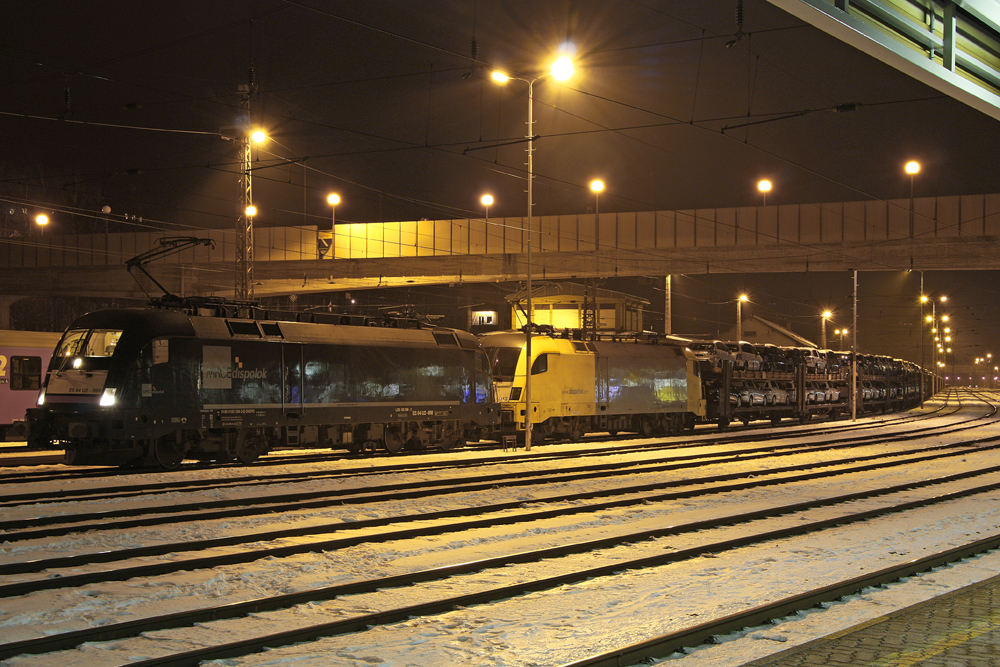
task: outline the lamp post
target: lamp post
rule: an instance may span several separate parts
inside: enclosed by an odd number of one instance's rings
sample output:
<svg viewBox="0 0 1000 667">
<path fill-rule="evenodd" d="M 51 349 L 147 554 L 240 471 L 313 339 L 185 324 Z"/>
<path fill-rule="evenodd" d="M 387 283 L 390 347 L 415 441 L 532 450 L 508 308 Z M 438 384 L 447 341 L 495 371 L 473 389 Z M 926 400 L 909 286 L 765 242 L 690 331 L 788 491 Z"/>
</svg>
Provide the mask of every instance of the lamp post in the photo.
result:
<svg viewBox="0 0 1000 667">
<path fill-rule="evenodd" d="M 748 301 L 748 296 L 745 294 L 741 294 L 737 300 L 737 343 L 743 340 L 742 329 L 742 304 Z"/>
<path fill-rule="evenodd" d="M 762 205 L 766 207 L 766 201 L 767 193 L 771 191 L 773 186 L 771 181 L 766 179 L 762 179 L 757 183 L 757 187 L 758 191 L 762 194 Z"/>
<path fill-rule="evenodd" d="M 828 319 L 832 317 L 832 312 L 828 310 L 822 313 L 821 317 L 822 321 L 821 330 L 821 349 L 826 349 L 827 347 L 826 324 Z"/>
<path fill-rule="evenodd" d="M 493 196 L 489 194 L 484 194 L 480 200 L 485 209 L 485 231 L 487 240 L 489 236 L 489 208 L 494 202 Z M 468 233 L 467 254 L 471 254 L 471 224 Z"/>
<path fill-rule="evenodd" d="M 335 247 L 334 243 L 335 237 L 335 228 L 336 220 L 335 215 L 336 207 L 341 201 L 340 195 L 334 193 L 328 194 L 327 201 L 331 208 L 331 227 L 329 233 L 317 232 L 317 244 L 318 258 L 323 259 L 329 254 L 331 258 L 335 258 Z"/>
<path fill-rule="evenodd" d="M 242 197 L 241 213 L 237 225 L 235 299 L 249 303 L 253 298 L 254 247 L 253 232 L 253 216 L 256 212 L 252 198 L 251 149 L 252 143 L 262 143 L 268 138 L 262 130 L 249 131 L 249 93 L 244 96 L 245 130 L 240 145 L 240 154 L 242 166 L 240 177 L 240 186 Z M 255 213 L 248 213 L 252 208 Z"/>
<path fill-rule="evenodd" d="M 573 63 L 568 57 L 564 56 L 557 59 L 548 73 L 533 79 L 524 79 L 510 76 L 497 70 L 492 73 L 492 78 L 499 83 L 505 83 L 512 79 L 527 83 L 528 89 L 527 134 L 527 212 L 526 223 L 527 231 L 526 284 L 525 361 L 525 384 L 524 388 L 525 408 L 524 422 L 525 432 L 525 450 L 531 450 L 532 436 L 531 371 L 532 361 L 532 353 L 531 349 L 533 309 L 532 304 L 532 241 L 533 177 L 533 142 L 535 138 L 533 131 L 533 86 L 536 81 L 551 76 L 558 81 L 567 81 L 573 75 Z"/>
<path fill-rule="evenodd" d="M 604 182 L 598 179 L 594 179 L 590 184 L 590 189 L 595 193 L 595 250 L 600 254 L 599 213 L 599 197 L 605 186 Z"/>
<path fill-rule="evenodd" d="M 50 218 L 45 214 L 38 214 L 35 218 L 35 222 L 38 226 L 42 235 L 44 234 L 45 227 L 49 224 Z"/>
<path fill-rule="evenodd" d="M 849 330 L 846 328 L 840 328 L 835 330 L 835 334 L 839 335 L 839 350 L 843 350 L 843 339 L 844 335 L 849 333 Z"/>
<path fill-rule="evenodd" d="M 920 171 L 921 165 L 915 161 L 908 161 L 904 167 L 905 172 L 910 175 L 910 194 L 909 217 L 909 237 L 914 238 L 914 177 Z"/>
</svg>

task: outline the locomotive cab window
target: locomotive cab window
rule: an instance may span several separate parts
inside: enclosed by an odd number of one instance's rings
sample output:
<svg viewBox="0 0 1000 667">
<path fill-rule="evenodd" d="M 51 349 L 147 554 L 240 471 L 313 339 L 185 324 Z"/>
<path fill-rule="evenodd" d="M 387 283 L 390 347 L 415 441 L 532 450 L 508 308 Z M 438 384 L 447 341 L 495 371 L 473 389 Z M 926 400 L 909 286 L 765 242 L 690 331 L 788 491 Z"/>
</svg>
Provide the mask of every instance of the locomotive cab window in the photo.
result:
<svg viewBox="0 0 1000 667">
<path fill-rule="evenodd" d="M 63 359 L 59 366 L 65 366 L 79 367 L 82 359 L 107 358 L 112 356 L 123 333 L 123 330 L 101 329 L 85 330 L 81 329 L 68 332 L 63 338 L 54 356 Z"/>
<path fill-rule="evenodd" d="M 511 348 L 484 348 L 487 354 L 493 369 L 494 379 L 498 381 L 509 382 L 514 379 L 517 363 L 522 351 L 520 347 L 513 347 Z"/>
</svg>

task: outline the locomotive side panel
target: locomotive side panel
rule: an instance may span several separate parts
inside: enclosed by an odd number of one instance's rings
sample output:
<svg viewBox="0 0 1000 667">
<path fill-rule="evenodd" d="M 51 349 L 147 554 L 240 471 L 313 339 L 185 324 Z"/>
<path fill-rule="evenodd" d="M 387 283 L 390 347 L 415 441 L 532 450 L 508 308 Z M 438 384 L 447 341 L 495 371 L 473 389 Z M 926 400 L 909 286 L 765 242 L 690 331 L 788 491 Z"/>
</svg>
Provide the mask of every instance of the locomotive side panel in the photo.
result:
<svg viewBox="0 0 1000 667">
<path fill-rule="evenodd" d="M 405 446 L 421 448 L 431 445 L 447 448 L 491 429 L 498 418 L 489 364 L 477 340 L 469 334 L 447 330 L 398 330 L 348 326 L 193 317 L 181 313 L 138 309 L 92 313 L 75 322 L 62 340 L 66 353 L 49 367 L 46 403 L 33 411 L 28 429 L 34 443 L 62 445 L 74 463 L 178 466 L 184 458 L 249 461 L 281 444 L 355 448 L 359 442 L 396 451 Z"/>
<path fill-rule="evenodd" d="M 601 360 L 600 368 L 606 368 L 607 400 L 609 414 L 637 414 L 687 411 L 689 398 L 688 361 L 682 350 L 669 346 L 595 342 L 594 345 Z"/>
</svg>

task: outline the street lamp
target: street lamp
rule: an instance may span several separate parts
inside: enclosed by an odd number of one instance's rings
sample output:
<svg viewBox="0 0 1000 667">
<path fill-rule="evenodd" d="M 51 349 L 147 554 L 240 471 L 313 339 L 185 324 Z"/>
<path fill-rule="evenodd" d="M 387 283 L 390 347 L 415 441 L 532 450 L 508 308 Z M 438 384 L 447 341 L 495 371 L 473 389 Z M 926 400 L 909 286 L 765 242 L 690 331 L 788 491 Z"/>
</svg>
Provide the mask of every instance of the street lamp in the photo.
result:
<svg viewBox="0 0 1000 667">
<path fill-rule="evenodd" d="M 743 339 L 742 332 L 742 305 L 744 302 L 748 302 L 748 296 L 745 294 L 741 294 L 737 300 L 737 344 Z"/>
<path fill-rule="evenodd" d="M 920 171 L 921 165 L 915 161 L 908 161 L 904 167 L 906 173 L 910 175 L 910 195 L 909 218 L 909 234 L 910 238 L 914 238 L 914 177 Z"/>
<path fill-rule="evenodd" d="M 772 182 L 766 179 L 762 179 L 757 183 L 757 187 L 758 191 L 762 194 L 763 206 L 766 206 L 766 199 L 767 195 L 772 189 Z"/>
<path fill-rule="evenodd" d="M 489 236 L 489 208 L 494 202 L 493 196 L 489 194 L 484 194 L 481 198 L 481 202 L 485 208 L 485 233 L 487 240 Z M 467 248 L 467 253 L 471 255 L 471 240 L 472 236 L 471 231 L 471 225 L 468 233 Z"/>
<path fill-rule="evenodd" d="M 573 74 L 574 68 L 571 59 L 563 55 L 554 62 L 549 72 L 533 79 L 524 79 L 510 76 L 500 71 L 493 71 L 492 78 L 499 83 L 505 83 L 512 79 L 527 83 L 528 89 L 527 134 L 527 196 L 528 194 L 526 223 L 527 231 L 526 284 L 527 304 L 525 330 L 525 352 L 526 356 L 525 375 L 525 417 L 524 421 L 525 433 L 525 449 L 530 451 L 532 439 L 531 369 L 532 361 L 531 346 L 533 310 L 532 301 L 532 237 L 531 239 L 533 204 L 533 142 L 535 138 L 533 131 L 533 87 L 535 82 L 550 76 L 558 81 L 567 81 Z"/>
<path fill-rule="evenodd" d="M 835 329 L 835 334 L 839 335 L 839 349 L 843 351 L 843 339 L 844 335 L 849 333 L 849 330 L 846 328 Z"/>
<path fill-rule="evenodd" d="M 590 189 L 595 193 L 595 250 L 599 253 L 601 249 L 600 246 L 600 233 L 599 210 L 599 194 L 603 191 L 605 186 L 603 181 L 596 179 L 590 183 Z"/>
<path fill-rule="evenodd" d="M 318 259 L 323 259 L 329 254 L 334 259 L 335 251 L 334 243 L 336 219 L 335 216 L 336 207 L 341 201 L 340 195 L 332 193 L 327 196 L 327 201 L 331 208 L 331 227 L 329 233 L 317 231 L 317 245 Z"/>
<path fill-rule="evenodd" d="M 822 318 L 821 335 L 821 349 L 827 349 L 826 324 L 827 320 L 832 317 L 832 311 L 827 310 L 822 313 L 821 320 Z"/>
</svg>

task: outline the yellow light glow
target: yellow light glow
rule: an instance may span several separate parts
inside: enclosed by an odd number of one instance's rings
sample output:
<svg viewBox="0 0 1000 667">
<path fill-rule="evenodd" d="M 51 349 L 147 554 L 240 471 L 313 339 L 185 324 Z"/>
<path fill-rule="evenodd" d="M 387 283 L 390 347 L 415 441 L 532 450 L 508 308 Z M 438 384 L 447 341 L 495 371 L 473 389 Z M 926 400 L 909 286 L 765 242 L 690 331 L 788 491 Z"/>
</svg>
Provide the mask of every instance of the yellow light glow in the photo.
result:
<svg viewBox="0 0 1000 667">
<path fill-rule="evenodd" d="M 334 206 L 338 205 L 340 203 L 341 199 L 337 193 L 331 193 L 327 198 L 328 203 Z"/>
<path fill-rule="evenodd" d="M 256 207 L 252 205 L 247 207 L 245 211 L 246 215 L 251 216 L 251 217 L 255 215 L 256 215 L 257 211 Z"/>
<path fill-rule="evenodd" d="M 593 192 L 598 193 L 602 192 L 605 186 L 602 180 L 596 179 L 590 183 L 590 188 Z"/>
<path fill-rule="evenodd" d="M 760 192 L 765 193 L 772 191 L 772 181 L 765 179 L 763 179 L 758 182 L 757 187 Z"/>
<path fill-rule="evenodd" d="M 574 73 L 574 66 L 572 60 L 567 56 L 561 56 L 554 62 L 551 68 L 551 75 L 558 81 L 566 81 L 572 77 Z"/>
<path fill-rule="evenodd" d="M 509 81 L 510 77 L 504 73 L 499 71 L 494 71 L 491 75 L 494 80 L 500 83 L 505 83 Z"/>
<path fill-rule="evenodd" d="M 482 196 L 481 201 L 482 204 L 487 207 L 492 205 L 495 199 L 491 195 L 487 194 Z"/>
<path fill-rule="evenodd" d="M 905 170 L 907 174 L 914 175 L 920 172 L 921 166 L 918 162 L 914 161 L 910 161 L 905 164 Z"/>
<path fill-rule="evenodd" d="M 251 135 L 251 139 L 256 143 L 260 143 L 264 142 L 267 138 L 267 136 L 264 132 L 260 130 L 255 130 Z"/>
<path fill-rule="evenodd" d="M 825 311 L 821 314 L 824 319 L 828 319 L 831 318 L 833 313 L 830 311 Z"/>
<path fill-rule="evenodd" d="M 49 219 L 47 215 L 43 214 L 40 214 L 36 216 L 35 220 L 38 225 L 43 226 L 47 225 L 49 223 Z"/>
</svg>

